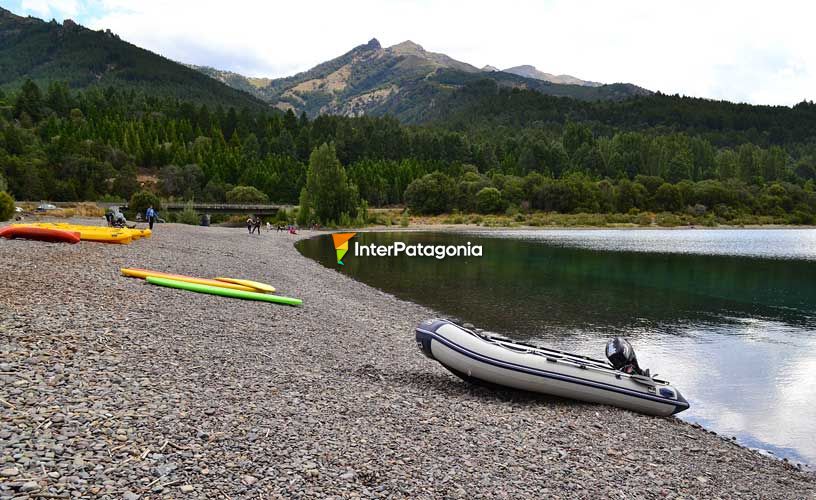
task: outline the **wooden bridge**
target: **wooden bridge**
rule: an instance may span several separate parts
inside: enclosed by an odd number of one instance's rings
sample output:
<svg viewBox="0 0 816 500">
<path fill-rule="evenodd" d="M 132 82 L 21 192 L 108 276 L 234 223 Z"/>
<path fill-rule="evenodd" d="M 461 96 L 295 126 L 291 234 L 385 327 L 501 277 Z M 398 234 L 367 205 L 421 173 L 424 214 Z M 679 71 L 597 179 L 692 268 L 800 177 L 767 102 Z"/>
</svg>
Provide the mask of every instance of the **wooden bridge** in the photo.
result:
<svg viewBox="0 0 816 500">
<path fill-rule="evenodd" d="M 201 214 L 249 214 L 261 216 L 275 215 L 281 210 L 292 211 L 296 205 L 272 204 L 240 204 L 218 203 L 196 203 L 194 202 L 191 207 L 197 212 Z M 42 204 L 49 204 L 59 208 L 71 208 L 76 206 L 80 202 L 49 202 L 45 201 L 31 202 L 22 201 L 17 203 L 17 205 L 31 205 L 38 206 Z M 189 202 L 162 202 L 162 211 L 170 211 L 175 212 L 184 210 L 187 206 Z M 96 205 L 104 209 L 117 208 L 123 211 L 127 211 L 129 207 L 127 202 L 96 202 Z"/>
<path fill-rule="evenodd" d="M 290 211 L 295 207 L 292 205 L 270 204 L 239 204 L 217 203 L 193 203 L 192 207 L 197 213 L 218 214 L 250 214 L 262 216 L 267 215 L 275 215 L 282 209 Z M 188 206 L 188 202 L 164 202 L 162 205 L 162 210 L 175 212 L 184 210 Z M 128 210 L 128 204 L 112 203 L 99 203 L 98 205 L 106 208 L 113 207 L 118 207 L 124 211 Z"/>
</svg>

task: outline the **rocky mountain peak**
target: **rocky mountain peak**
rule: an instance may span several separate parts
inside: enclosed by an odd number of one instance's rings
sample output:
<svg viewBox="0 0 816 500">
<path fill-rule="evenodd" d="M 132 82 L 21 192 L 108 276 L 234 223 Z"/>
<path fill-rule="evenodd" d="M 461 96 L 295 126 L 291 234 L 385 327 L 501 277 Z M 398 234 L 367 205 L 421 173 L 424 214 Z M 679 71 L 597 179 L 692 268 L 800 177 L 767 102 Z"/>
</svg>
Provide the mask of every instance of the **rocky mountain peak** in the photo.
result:
<svg viewBox="0 0 816 500">
<path fill-rule="evenodd" d="M 390 47 L 388 49 L 397 54 L 406 54 L 421 55 L 425 54 L 424 48 L 418 44 L 410 40 L 405 41 Z"/>
</svg>

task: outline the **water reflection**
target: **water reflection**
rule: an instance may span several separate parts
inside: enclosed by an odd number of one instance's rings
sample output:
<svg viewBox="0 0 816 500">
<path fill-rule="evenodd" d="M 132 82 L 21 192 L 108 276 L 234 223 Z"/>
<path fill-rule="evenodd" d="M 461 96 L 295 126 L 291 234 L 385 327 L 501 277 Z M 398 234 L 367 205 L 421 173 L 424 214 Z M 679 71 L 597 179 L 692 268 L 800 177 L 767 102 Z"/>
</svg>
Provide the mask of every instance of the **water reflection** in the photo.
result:
<svg viewBox="0 0 816 500">
<path fill-rule="evenodd" d="M 501 333 L 595 356 L 602 356 L 604 340 L 611 335 L 627 335 L 633 342 L 643 363 L 678 385 L 693 407 L 680 416 L 722 433 L 736 436 L 746 444 L 771 450 L 780 455 L 816 465 L 816 405 L 809 404 L 816 395 L 812 381 L 816 372 L 816 230 L 648 231 L 514 231 L 471 234 L 429 233 L 368 233 L 357 236 L 360 243 L 401 241 L 428 244 L 462 244 L 468 241 L 484 246 L 484 257 L 438 260 L 431 258 L 346 258 L 342 271 L 368 284 Z M 300 251 L 329 267 L 337 268 L 332 245 L 323 238 L 299 242 Z"/>
<path fill-rule="evenodd" d="M 769 450 L 780 456 L 807 463 L 816 463 L 816 439 L 814 434 L 816 386 L 812 382 L 816 367 L 816 339 L 813 334 L 780 322 L 753 319 L 746 321 L 730 321 L 727 326 L 703 325 L 687 325 L 680 336 L 656 331 L 640 331 L 635 347 L 642 365 L 654 369 L 663 377 L 676 383 L 693 405 L 679 417 L 699 423 L 722 434 L 737 436 L 744 444 Z M 549 337 L 535 340 L 596 357 L 602 354 L 603 343 L 596 336 L 574 336 L 568 340 Z"/>
</svg>

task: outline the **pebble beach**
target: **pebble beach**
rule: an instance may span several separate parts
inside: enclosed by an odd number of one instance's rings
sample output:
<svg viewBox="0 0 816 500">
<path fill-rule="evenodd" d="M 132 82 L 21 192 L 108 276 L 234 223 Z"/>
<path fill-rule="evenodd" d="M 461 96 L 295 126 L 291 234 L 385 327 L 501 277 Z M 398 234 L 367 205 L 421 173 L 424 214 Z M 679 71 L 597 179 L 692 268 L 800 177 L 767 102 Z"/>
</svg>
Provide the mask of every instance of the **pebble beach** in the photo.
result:
<svg viewBox="0 0 816 500">
<path fill-rule="evenodd" d="M 320 232 L 247 234 L 246 229 L 159 224 L 152 237 L 121 246 L 84 242 L 71 245 L 0 239 L 0 498 L 512 498 L 816 498 L 816 477 L 813 473 L 737 445 L 734 441 L 678 419 L 650 417 L 619 409 L 524 393 L 469 386 L 420 353 L 414 342 L 414 326 L 438 313 L 366 286 L 300 255 L 293 243 Z M 120 267 L 137 267 L 205 277 L 224 276 L 248 278 L 272 284 L 283 295 L 304 299 L 302 308 L 238 300 L 160 287 L 119 275 Z"/>
</svg>

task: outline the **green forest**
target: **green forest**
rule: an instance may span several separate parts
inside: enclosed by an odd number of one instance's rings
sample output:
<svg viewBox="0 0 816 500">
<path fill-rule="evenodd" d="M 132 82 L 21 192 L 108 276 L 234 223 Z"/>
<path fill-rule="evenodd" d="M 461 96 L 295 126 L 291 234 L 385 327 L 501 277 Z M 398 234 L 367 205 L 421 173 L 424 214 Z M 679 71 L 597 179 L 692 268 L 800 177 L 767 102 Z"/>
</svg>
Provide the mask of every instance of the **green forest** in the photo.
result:
<svg viewBox="0 0 816 500">
<path fill-rule="evenodd" d="M 312 218 L 326 224 L 357 216 L 358 207 L 407 206 L 413 214 L 436 214 L 450 211 L 512 214 L 533 211 L 568 213 L 636 213 L 644 211 L 716 216 L 721 221 L 743 220 L 746 216 L 767 216 L 777 223 L 812 224 L 816 213 L 816 105 L 804 102 L 792 108 L 753 106 L 657 94 L 615 102 L 589 102 L 497 87 L 494 82 L 474 82 L 457 91 L 424 125 L 405 125 L 391 117 L 298 116 L 261 107 L 234 109 L 148 94 L 132 89 L 93 88 L 80 92 L 70 90 L 66 83 L 52 82 L 45 89 L 28 80 L 19 91 L 0 95 L 0 187 L 18 200 L 83 201 L 126 200 L 144 188 L 164 198 L 213 202 L 233 200 L 302 204 Z"/>
</svg>

